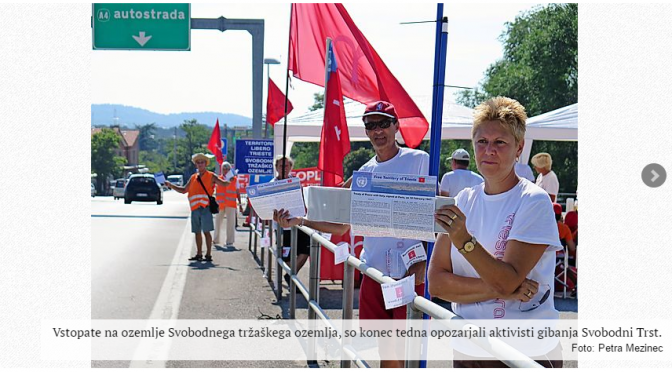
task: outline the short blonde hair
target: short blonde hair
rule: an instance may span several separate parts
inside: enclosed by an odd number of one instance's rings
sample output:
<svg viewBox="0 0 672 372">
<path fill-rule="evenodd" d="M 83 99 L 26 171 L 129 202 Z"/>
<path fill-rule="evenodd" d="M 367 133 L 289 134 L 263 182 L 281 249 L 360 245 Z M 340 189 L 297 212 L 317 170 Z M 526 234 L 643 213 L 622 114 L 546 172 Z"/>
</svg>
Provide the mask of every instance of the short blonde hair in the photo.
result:
<svg viewBox="0 0 672 372">
<path fill-rule="evenodd" d="M 514 137 L 517 144 L 523 141 L 525 135 L 527 115 L 524 107 L 516 100 L 506 97 L 499 96 L 488 100 L 477 106 L 474 111 L 474 121 L 472 129 L 472 139 L 478 127 L 483 123 L 489 121 L 499 121 Z"/>
<path fill-rule="evenodd" d="M 284 157 L 288 163 L 289 162 L 293 167 L 294 163 L 293 159 L 289 156 L 277 155 L 275 158 L 274 165 L 277 166 L 279 162 L 281 162 Z"/>
<path fill-rule="evenodd" d="M 543 169 L 550 171 L 552 166 L 552 159 L 550 154 L 548 153 L 538 153 L 532 157 L 531 162 L 534 166 Z"/>
</svg>

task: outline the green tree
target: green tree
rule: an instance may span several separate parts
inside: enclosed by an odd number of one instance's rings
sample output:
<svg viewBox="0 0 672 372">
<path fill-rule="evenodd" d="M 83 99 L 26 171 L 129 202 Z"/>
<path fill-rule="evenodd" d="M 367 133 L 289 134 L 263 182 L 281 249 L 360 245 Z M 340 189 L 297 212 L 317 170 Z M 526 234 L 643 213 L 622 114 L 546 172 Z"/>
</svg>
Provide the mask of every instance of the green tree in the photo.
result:
<svg viewBox="0 0 672 372">
<path fill-rule="evenodd" d="M 319 159 L 319 142 L 302 142 L 300 143 L 295 143 L 292 147 L 290 155 L 294 160 L 294 168 L 299 169 L 309 167 L 316 167 Z M 308 109 L 311 111 L 315 111 L 324 107 L 323 105 L 324 99 L 324 93 L 314 93 L 314 104 Z"/>
<path fill-rule="evenodd" d="M 315 167 L 318 165 L 319 149 L 319 142 L 303 142 L 299 143 L 295 143 L 292 148 L 290 155 L 294 160 L 294 168 L 297 169 L 309 167 Z"/>
<path fill-rule="evenodd" d="M 127 160 L 125 157 L 121 156 L 114 156 L 114 161 L 115 165 L 112 172 L 112 176 L 114 179 L 123 178 L 124 176 L 124 171 L 123 167 L 127 164 Z"/>
<path fill-rule="evenodd" d="M 463 91 L 457 94 L 457 102 L 469 107 L 473 107 L 489 98 L 502 95 L 516 99 L 525 106 L 529 118 L 530 117 L 578 102 L 578 4 L 550 4 L 521 14 L 512 22 L 507 24 L 500 38 L 504 45 L 504 56 L 487 69 L 483 80 L 478 88 L 472 91 Z M 548 152 L 553 157 L 553 169 L 558 176 L 560 184 L 560 192 L 575 192 L 577 184 L 577 160 L 578 142 L 534 141 L 531 153 Z"/>
<path fill-rule="evenodd" d="M 351 152 L 347 154 L 344 160 L 343 167 L 344 165 L 344 179 L 348 179 L 353 173 L 355 171 L 360 169 L 360 167 L 370 160 L 375 154 L 369 142 L 361 142 L 357 143 L 353 142 L 351 144 Z M 353 148 L 358 147 L 355 149 Z"/>
<path fill-rule="evenodd" d="M 121 136 L 113 130 L 104 127 L 100 132 L 96 133 L 91 136 L 91 171 L 97 174 L 97 190 L 100 194 L 105 192 L 106 182 L 110 177 L 114 175 L 115 170 L 118 166 L 115 157 L 115 149 L 117 149 L 121 140 Z"/>
<path fill-rule="evenodd" d="M 463 91 L 459 93 L 457 99 L 459 103 L 472 107 L 490 97 L 503 95 L 516 99 L 524 105 L 529 116 L 533 116 L 578 102 L 578 4 L 551 4 L 544 7 L 537 7 L 516 17 L 515 21 L 506 24 L 506 28 L 500 38 L 504 45 L 504 57 L 488 67 L 480 88 L 473 91 Z"/>
<path fill-rule="evenodd" d="M 207 146 L 211 133 L 212 129 L 208 129 L 205 125 L 197 123 L 197 120 L 194 119 L 190 120 L 185 120 L 183 124 L 180 125 L 180 129 L 185 133 L 185 138 L 180 140 L 184 143 L 183 163 L 186 177 L 190 175 L 196 170 L 195 166 L 191 161 L 191 156 L 196 153 L 208 153 Z M 210 170 L 214 170 L 216 162 L 212 161 L 211 160 L 209 168 Z"/>
<path fill-rule="evenodd" d="M 316 111 L 316 110 L 324 108 L 324 94 L 323 92 L 321 93 L 314 93 L 314 103 L 310 108 L 309 106 L 309 111 Z"/>
<path fill-rule="evenodd" d="M 139 131 L 139 136 L 138 138 L 140 151 L 155 151 L 158 147 L 158 143 L 155 137 L 157 127 L 155 123 L 150 123 L 143 125 L 136 125 L 135 129 Z"/>
<path fill-rule="evenodd" d="M 171 174 L 169 168 L 171 164 L 167 157 L 160 153 L 155 151 L 139 151 L 139 162 L 147 167 L 151 173 L 166 172 L 165 175 Z"/>
</svg>

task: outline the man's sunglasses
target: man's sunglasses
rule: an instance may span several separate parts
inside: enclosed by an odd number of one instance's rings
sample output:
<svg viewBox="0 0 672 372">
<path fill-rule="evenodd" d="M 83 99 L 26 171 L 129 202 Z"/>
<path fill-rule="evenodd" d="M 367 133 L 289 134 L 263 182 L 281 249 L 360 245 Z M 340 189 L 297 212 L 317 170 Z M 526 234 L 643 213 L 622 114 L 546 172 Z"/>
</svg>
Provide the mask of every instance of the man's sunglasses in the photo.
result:
<svg viewBox="0 0 672 372">
<path fill-rule="evenodd" d="M 374 122 L 368 122 L 364 123 L 366 131 L 367 130 L 373 130 L 379 127 L 379 128 L 384 129 L 388 128 L 393 123 L 393 119 L 385 119 L 380 121 Z"/>
</svg>

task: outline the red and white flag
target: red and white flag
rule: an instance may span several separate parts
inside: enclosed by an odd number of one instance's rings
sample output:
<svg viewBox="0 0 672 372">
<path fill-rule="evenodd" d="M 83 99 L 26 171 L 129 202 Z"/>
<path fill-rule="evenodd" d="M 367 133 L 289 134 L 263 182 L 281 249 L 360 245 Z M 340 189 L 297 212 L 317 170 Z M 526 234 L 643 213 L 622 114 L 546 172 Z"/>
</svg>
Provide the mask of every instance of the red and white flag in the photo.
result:
<svg viewBox="0 0 672 372">
<path fill-rule="evenodd" d="M 289 67 L 297 79 L 323 86 L 326 57 L 324 42 L 327 38 L 332 38 L 334 52 L 339 63 L 343 95 L 356 101 L 368 104 L 375 101 L 383 100 L 392 103 L 395 107 L 399 116 L 400 130 L 406 144 L 413 149 L 420 144 L 428 130 L 429 124 L 417 106 L 354 23 L 342 4 L 326 3 L 298 3 L 292 5 L 290 28 L 290 41 Z"/>
<path fill-rule="evenodd" d="M 318 168 L 323 171 L 323 186 L 335 186 L 339 184 L 343 181 L 343 162 L 344 158 L 350 151 L 350 146 L 349 133 L 346 120 L 340 81 L 338 66 L 330 43 L 330 47 L 327 57 L 327 77 L 325 99 L 324 118 L 321 136 L 318 164 Z"/>
</svg>

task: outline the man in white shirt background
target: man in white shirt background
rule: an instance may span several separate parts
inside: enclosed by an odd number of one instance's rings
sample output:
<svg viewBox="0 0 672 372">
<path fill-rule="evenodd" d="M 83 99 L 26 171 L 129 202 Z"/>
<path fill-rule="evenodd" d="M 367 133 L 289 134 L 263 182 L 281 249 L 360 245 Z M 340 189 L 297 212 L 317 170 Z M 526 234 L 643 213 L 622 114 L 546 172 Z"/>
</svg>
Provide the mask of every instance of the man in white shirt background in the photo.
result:
<svg viewBox="0 0 672 372">
<path fill-rule="evenodd" d="M 452 171 L 447 173 L 443 176 L 439 187 L 441 196 L 446 196 L 455 197 L 463 189 L 477 185 L 484 182 L 483 178 L 479 175 L 469 170 L 470 154 L 464 149 L 456 149 L 447 160 L 450 161 Z"/>
</svg>

